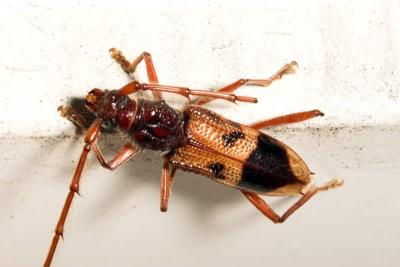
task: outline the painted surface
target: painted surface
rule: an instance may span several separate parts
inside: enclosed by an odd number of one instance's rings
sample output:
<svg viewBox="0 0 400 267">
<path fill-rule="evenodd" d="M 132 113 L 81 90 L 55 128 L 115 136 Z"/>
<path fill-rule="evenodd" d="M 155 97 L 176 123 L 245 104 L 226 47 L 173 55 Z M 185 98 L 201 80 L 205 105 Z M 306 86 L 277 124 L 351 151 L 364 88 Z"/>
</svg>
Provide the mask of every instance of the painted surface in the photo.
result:
<svg viewBox="0 0 400 267">
<path fill-rule="evenodd" d="M 65 238 L 55 256 L 54 266 L 216 266 L 270 265 L 291 266 L 299 264 L 333 266 L 399 266 L 400 224 L 399 180 L 400 174 L 400 4 L 396 1 L 320 1 L 316 4 L 302 1 L 282 1 L 266 4 L 262 0 L 249 3 L 204 1 L 197 4 L 148 1 L 132 4 L 115 0 L 111 6 L 102 3 L 70 1 L 54 6 L 51 1 L 2 1 L 0 5 L 0 108 L 0 266 L 40 266 L 46 253 L 82 144 L 81 138 L 70 123 L 60 118 L 55 109 L 73 97 L 82 97 L 93 88 L 119 88 L 130 80 L 108 56 L 108 48 L 117 47 L 132 59 L 145 50 L 152 54 L 159 79 L 163 84 L 188 86 L 195 89 L 217 88 L 241 78 L 263 78 L 272 74 L 286 63 L 296 59 L 300 66 L 297 74 L 289 76 L 267 88 L 241 88 L 237 94 L 257 97 L 260 103 L 234 105 L 219 100 L 206 106 L 233 120 L 244 123 L 284 114 L 318 108 L 327 115 L 308 122 L 266 131 L 271 135 L 288 144 L 304 158 L 320 184 L 338 175 L 346 181 L 344 187 L 317 196 L 283 225 L 274 225 L 266 219 L 237 191 L 193 174 L 177 173 L 167 215 L 159 212 L 159 179 L 162 163 L 158 155 L 147 151 L 114 172 L 101 169 L 92 155 L 83 173 L 82 196 L 75 201 L 66 225 Z M 105 134 L 101 139 L 109 157 L 126 139 Z M 268 198 L 281 214 L 295 199 Z M 143 68 L 139 68 L 137 76 L 142 82 L 146 80 Z M 184 99 L 174 96 L 168 99 L 178 106 Z"/>
</svg>

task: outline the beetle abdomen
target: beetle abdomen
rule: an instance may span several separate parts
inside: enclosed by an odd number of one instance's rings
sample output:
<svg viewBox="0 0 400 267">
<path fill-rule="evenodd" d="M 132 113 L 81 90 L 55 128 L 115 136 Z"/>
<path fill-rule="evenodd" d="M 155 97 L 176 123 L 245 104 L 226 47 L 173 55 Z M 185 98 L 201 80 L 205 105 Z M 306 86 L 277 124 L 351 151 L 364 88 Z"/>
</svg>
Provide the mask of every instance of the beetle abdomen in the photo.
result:
<svg viewBox="0 0 400 267">
<path fill-rule="evenodd" d="M 185 125 L 185 136 L 186 144 L 170 152 L 171 163 L 177 167 L 188 171 L 192 171 L 209 177 L 221 183 L 241 189 L 256 192 L 260 194 L 299 194 L 304 187 L 310 182 L 309 170 L 303 160 L 291 149 L 277 140 L 252 128 L 228 120 L 208 110 L 194 106 L 189 106 L 185 113 L 186 120 Z"/>
</svg>

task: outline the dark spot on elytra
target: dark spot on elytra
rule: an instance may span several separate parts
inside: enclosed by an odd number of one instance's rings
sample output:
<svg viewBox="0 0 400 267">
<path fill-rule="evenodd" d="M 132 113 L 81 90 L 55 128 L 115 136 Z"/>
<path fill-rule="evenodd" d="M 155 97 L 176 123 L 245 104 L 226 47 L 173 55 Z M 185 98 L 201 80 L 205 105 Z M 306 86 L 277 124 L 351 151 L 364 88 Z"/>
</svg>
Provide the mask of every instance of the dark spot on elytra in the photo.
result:
<svg viewBox="0 0 400 267">
<path fill-rule="evenodd" d="M 245 135 L 240 131 L 234 131 L 226 135 L 222 135 L 222 138 L 224 142 L 224 146 L 233 147 L 235 143 L 238 139 L 244 139 L 245 137 Z"/>
<path fill-rule="evenodd" d="M 224 179 L 223 175 L 222 174 L 222 173 L 224 169 L 224 165 L 220 163 L 216 162 L 218 163 L 213 163 L 208 166 L 208 167 L 211 171 L 213 173 L 214 177 L 221 179 Z"/>
</svg>

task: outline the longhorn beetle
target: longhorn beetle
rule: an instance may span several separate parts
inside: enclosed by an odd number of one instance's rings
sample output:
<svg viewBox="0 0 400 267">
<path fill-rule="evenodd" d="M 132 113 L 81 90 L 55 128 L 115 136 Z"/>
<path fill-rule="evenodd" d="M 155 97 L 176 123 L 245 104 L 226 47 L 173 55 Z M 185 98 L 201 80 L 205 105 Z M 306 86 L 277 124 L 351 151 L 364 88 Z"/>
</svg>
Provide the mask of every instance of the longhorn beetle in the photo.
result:
<svg viewBox="0 0 400 267">
<path fill-rule="evenodd" d="M 85 144 L 75 171 L 64 206 L 60 215 L 44 266 L 50 266 L 59 240 L 63 235 L 63 231 L 68 212 L 75 194 L 79 194 L 80 177 L 88 154 L 92 150 L 103 168 L 113 170 L 137 154 L 141 148 L 156 150 L 165 152 L 161 177 L 161 195 L 160 208 L 162 212 L 167 211 L 170 188 L 177 169 L 193 172 L 210 178 L 220 183 L 236 188 L 260 211 L 275 223 L 282 223 L 294 212 L 318 192 L 341 185 L 343 181 L 339 177 L 319 186 L 315 186 L 312 173 L 297 153 L 281 142 L 259 131 L 261 129 L 273 126 L 303 121 L 324 114 L 318 110 L 290 114 L 247 125 L 240 124 L 227 119 L 201 106 L 215 99 L 256 103 L 256 98 L 235 95 L 231 93 L 243 85 L 266 86 L 288 74 L 294 73 L 297 66 L 295 61 L 285 65 L 268 79 L 240 79 L 216 91 L 194 90 L 184 87 L 161 85 L 158 80 L 150 54 L 145 51 L 133 61 L 129 63 L 119 50 L 112 48 L 110 54 L 128 74 L 133 74 L 137 66 L 141 61 L 145 62 L 149 83 L 140 83 L 134 80 L 118 90 L 103 90 L 95 88 L 86 95 L 86 108 L 97 117 L 88 129 L 84 139 Z M 121 148 L 115 157 L 107 162 L 97 142 L 101 129 L 106 126 L 110 128 L 118 128 L 127 133 L 132 140 Z M 301 195 L 300 199 L 296 202 L 280 217 L 259 195 L 285 196 L 294 195 Z M 176 110 L 167 105 L 160 92 L 166 92 L 182 95 L 186 97 L 199 96 L 197 100 L 191 102 L 181 111 Z M 85 124 L 85 118 L 70 107 L 59 107 L 60 114 L 83 128 Z M 150 90 L 155 100 L 149 100 L 139 97 L 137 93 L 146 90 Z"/>
</svg>

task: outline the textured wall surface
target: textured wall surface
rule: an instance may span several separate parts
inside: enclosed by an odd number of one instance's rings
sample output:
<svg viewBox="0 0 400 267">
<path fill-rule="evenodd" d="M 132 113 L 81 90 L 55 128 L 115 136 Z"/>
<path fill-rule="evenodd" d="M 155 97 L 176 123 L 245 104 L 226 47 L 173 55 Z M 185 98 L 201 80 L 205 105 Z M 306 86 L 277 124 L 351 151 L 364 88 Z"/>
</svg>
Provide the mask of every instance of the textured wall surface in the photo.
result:
<svg viewBox="0 0 400 267">
<path fill-rule="evenodd" d="M 319 108 L 327 115 L 304 123 L 267 130 L 269 134 L 285 142 L 301 154 L 320 183 L 339 175 L 346 181 L 344 187 L 315 197 L 283 225 L 274 225 L 266 219 L 236 190 L 222 186 L 200 176 L 179 172 L 175 180 L 168 213 L 159 213 L 159 179 L 162 164 L 160 154 L 146 151 L 114 172 L 103 170 L 91 154 L 84 172 L 81 189 L 82 197 L 75 200 L 66 225 L 65 241 L 60 243 L 53 266 L 263 266 L 268 265 L 347 266 L 399 266 L 400 228 L 400 204 L 398 194 L 400 171 L 400 4 L 396 1 L 379 1 L 260 1 L 204 1 L 200 3 L 141 1 L 137 3 L 116 1 L 109 5 L 96 1 L 70 1 L 55 5 L 50 1 L 1 1 L 0 6 L 0 191 L 0 266 L 39 266 L 46 254 L 82 145 L 82 139 L 71 123 L 59 117 L 56 108 L 74 97 L 82 97 L 92 88 L 120 88 L 130 79 L 108 55 L 109 47 L 118 47 L 131 60 L 143 51 L 151 52 L 161 84 L 188 86 L 197 89 L 214 89 L 240 78 L 264 78 L 272 74 L 286 63 L 296 59 L 300 66 L 296 74 L 289 76 L 267 88 L 248 87 L 238 90 L 238 94 L 258 97 L 259 104 L 232 104 L 217 100 L 206 106 L 240 123 L 248 123 L 282 114 Z M 119 136 L 105 136 L 102 141 L 109 156 L 121 145 Z M 281 214 L 295 199 L 266 198 Z M 147 79 L 142 66 L 135 77 L 142 81 Z M 182 99 L 169 96 L 170 101 L 179 103 Z"/>
</svg>

